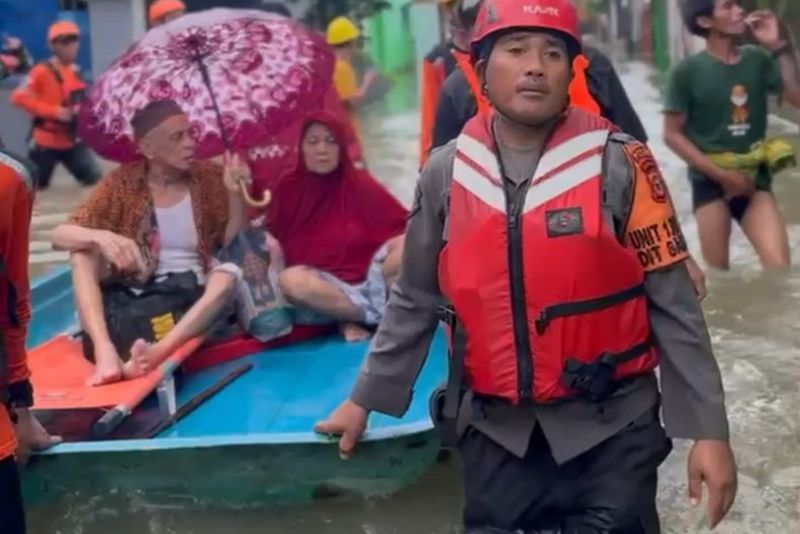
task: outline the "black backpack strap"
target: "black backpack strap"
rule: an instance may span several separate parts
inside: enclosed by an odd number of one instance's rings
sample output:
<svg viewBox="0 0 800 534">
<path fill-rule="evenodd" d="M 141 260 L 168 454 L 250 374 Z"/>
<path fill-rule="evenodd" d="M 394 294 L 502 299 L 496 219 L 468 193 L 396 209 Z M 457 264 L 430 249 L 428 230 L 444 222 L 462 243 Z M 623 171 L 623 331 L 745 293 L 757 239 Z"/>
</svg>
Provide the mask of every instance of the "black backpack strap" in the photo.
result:
<svg viewBox="0 0 800 534">
<path fill-rule="evenodd" d="M 61 88 L 62 96 L 62 105 L 66 104 L 68 96 L 64 94 L 64 80 L 57 68 L 53 65 L 51 61 L 48 60 L 38 63 L 47 69 L 54 77 Z M 52 121 L 38 116 L 33 118 L 30 130 L 27 139 L 29 142 L 33 136 L 33 131 L 35 128 L 46 129 L 47 124 Z"/>
<path fill-rule="evenodd" d="M 458 431 L 458 423 L 461 403 L 464 391 L 464 370 L 465 356 L 464 335 L 460 329 L 455 311 L 451 306 L 441 306 L 438 311 L 440 320 L 447 325 L 450 331 L 450 339 L 448 363 L 448 376 L 445 388 L 437 390 L 433 416 L 440 429 L 443 447 L 452 448 L 457 446 L 459 440 Z"/>
<path fill-rule="evenodd" d="M 9 378 L 9 368 L 8 357 L 4 335 L 2 329 L 0 329 L 0 403 L 7 407 L 10 401 Z M 12 299 L 12 291 L 13 286 L 8 279 L 5 267 L 4 259 L 0 256 L 0 283 L 8 284 L 9 292 L 8 299 L 9 303 Z M 13 318 L 11 319 L 12 325 L 16 317 L 15 308 Z M 14 289 L 13 294 L 16 295 L 16 291 Z M 10 304 L 7 309 L 11 308 Z M 13 316 L 9 315 L 10 319 Z"/>
</svg>

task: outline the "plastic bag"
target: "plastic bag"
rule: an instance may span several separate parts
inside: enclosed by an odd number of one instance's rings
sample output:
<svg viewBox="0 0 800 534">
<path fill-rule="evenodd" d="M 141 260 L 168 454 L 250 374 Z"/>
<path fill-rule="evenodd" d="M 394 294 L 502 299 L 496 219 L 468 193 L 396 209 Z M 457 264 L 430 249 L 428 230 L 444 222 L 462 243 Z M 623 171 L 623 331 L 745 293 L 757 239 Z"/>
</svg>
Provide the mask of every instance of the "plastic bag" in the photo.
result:
<svg viewBox="0 0 800 534">
<path fill-rule="evenodd" d="M 220 261 L 235 263 L 241 270 L 242 275 L 237 287 L 236 295 L 237 317 L 241 326 L 251 335 L 260 341 L 265 342 L 288 334 L 293 329 L 288 305 L 280 292 L 278 278 L 285 265 L 283 255 L 277 240 L 264 230 L 253 228 L 238 234 L 219 256 Z"/>
</svg>

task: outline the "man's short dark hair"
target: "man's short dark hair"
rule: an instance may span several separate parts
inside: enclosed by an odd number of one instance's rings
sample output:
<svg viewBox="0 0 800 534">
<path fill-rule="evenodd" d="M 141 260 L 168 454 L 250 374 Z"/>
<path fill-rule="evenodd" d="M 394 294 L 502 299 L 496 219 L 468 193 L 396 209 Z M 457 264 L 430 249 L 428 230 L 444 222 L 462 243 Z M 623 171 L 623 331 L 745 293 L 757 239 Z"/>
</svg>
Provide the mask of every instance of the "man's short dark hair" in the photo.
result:
<svg viewBox="0 0 800 534">
<path fill-rule="evenodd" d="M 716 0 L 683 0 L 681 8 L 684 23 L 690 32 L 694 35 L 705 38 L 709 35 L 709 30 L 701 26 L 697 20 L 701 17 L 713 17 Z"/>
</svg>

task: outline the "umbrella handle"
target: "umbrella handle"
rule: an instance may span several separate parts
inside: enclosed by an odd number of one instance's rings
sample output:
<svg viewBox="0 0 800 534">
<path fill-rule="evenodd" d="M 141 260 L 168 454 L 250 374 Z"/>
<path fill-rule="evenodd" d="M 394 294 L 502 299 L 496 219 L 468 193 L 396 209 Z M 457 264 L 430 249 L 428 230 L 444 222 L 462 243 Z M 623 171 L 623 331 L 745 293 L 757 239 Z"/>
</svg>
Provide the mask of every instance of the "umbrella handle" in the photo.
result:
<svg viewBox="0 0 800 534">
<path fill-rule="evenodd" d="M 245 201 L 250 207 L 259 208 L 264 208 L 271 202 L 272 196 L 270 191 L 266 190 L 263 194 L 261 199 L 257 200 L 252 197 L 247 186 L 244 181 L 240 181 L 240 186 L 241 192 Z"/>
</svg>

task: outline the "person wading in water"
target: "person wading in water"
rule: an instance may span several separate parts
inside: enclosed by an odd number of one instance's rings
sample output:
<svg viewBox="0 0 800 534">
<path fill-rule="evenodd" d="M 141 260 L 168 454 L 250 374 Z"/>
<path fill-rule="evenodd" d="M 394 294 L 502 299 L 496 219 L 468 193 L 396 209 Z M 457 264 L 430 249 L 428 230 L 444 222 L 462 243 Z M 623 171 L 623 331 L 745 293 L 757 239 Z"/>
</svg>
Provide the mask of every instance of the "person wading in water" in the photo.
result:
<svg viewBox="0 0 800 534">
<path fill-rule="evenodd" d="M 686 247 L 666 186 L 648 148 L 597 115 L 567 105 L 572 61 L 582 51 L 575 8 L 566 0 L 484 0 L 472 38 L 472 59 L 492 112 L 472 118 L 457 139 L 433 154 L 420 177 L 409 223 L 400 275 L 351 396 L 315 428 L 320 433 L 341 434 L 340 453 L 351 456 L 373 410 L 396 416 L 407 411 L 413 386 L 441 317 L 453 331 L 451 374 L 443 409 L 433 413 L 448 443 L 457 446 L 463 459 L 464 523 L 467 532 L 577 533 L 582 532 L 659 533 L 656 505 L 657 468 L 671 451 L 670 437 L 694 440 L 688 459 L 689 497 L 696 505 L 706 485 L 708 523 L 713 527 L 727 514 L 736 494 L 736 468 L 729 442 L 723 389 L 703 315 L 685 265 Z M 653 370 L 661 363 L 661 391 Z M 662 398 L 666 433 L 659 419 Z"/>
</svg>

